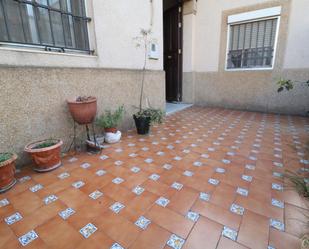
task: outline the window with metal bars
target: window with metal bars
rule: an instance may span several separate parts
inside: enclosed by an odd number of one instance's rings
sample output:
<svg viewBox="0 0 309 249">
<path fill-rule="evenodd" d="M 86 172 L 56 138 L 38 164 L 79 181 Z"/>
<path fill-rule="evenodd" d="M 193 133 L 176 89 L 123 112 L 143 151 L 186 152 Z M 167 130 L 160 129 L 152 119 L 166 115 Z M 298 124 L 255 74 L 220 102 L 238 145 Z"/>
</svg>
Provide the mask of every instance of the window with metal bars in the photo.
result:
<svg viewBox="0 0 309 249">
<path fill-rule="evenodd" d="M 19 46 L 24 45 L 43 48 L 47 51 L 84 51 L 90 53 L 87 24 L 91 19 L 86 16 L 85 5 L 84 0 L 0 0 L 0 44 L 7 44 Z"/>
<path fill-rule="evenodd" d="M 264 20 L 248 22 L 239 24 L 231 24 L 229 28 L 229 39 L 227 65 L 227 69 L 266 68 L 272 68 L 273 64 L 273 60 L 275 52 L 275 44 L 277 29 L 278 18 Z"/>
</svg>

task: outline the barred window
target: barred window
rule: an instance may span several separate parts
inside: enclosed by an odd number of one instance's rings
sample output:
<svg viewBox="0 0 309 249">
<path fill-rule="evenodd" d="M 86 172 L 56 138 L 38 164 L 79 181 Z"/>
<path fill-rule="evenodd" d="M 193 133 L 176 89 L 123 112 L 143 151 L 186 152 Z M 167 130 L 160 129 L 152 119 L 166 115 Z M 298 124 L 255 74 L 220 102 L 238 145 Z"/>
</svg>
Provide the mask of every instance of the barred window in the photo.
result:
<svg viewBox="0 0 309 249">
<path fill-rule="evenodd" d="M 88 35 L 87 24 L 91 19 L 86 16 L 84 0 L 0 0 L 0 43 L 14 45 L 27 45 L 44 48 L 47 51 L 58 51 L 65 52 L 66 50 L 83 51 L 90 52 Z"/>
<path fill-rule="evenodd" d="M 269 20 L 254 21 L 245 23 L 237 24 L 231 24 L 229 28 L 229 41 L 228 48 L 227 69 L 252 68 L 272 68 L 273 64 L 273 60 L 275 52 L 275 44 L 277 29 L 278 18 L 268 19 Z"/>
</svg>

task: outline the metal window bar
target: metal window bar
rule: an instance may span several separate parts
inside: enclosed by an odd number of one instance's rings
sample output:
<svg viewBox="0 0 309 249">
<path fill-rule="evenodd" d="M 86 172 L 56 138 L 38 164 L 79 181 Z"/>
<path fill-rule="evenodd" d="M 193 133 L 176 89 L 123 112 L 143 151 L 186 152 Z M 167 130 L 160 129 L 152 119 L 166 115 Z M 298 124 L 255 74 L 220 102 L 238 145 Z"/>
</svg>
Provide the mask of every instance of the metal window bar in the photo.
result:
<svg viewBox="0 0 309 249">
<path fill-rule="evenodd" d="M 86 52 L 90 54 L 95 51 L 89 49 L 89 43 L 88 30 L 87 23 L 91 21 L 91 18 L 87 17 L 85 11 L 85 5 L 84 1 L 80 2 L 82 3 L 82 15 L 78 15 L 70 11 L 64 10 L 62 5 L 62 1 L 59 1 L 60 5 L 59 9 L 51 7 L 49 4 L 49 0 L 47 1 L 47 5 L 41 4 L 34 0 L 5 0 L 8 1 L 16 2 L 18 5 L 19 13 L 22 23 L 22 30 L 19 31 L 23 33 L 24 41 L 20 41 L 12 39 L 8 23 L 10 22 L 7 16 L 6 5 L 4 0 L 0 0 L 1 8 L 2 6 L 4 20 L 5 24 L 5 28 L 7 33 L 7 40 L 0 39 L 0 44 L 24 45 L 28 45 L 32 46 L 45 48 L 46 51 L 52 51 L 53 49 L 57 49 L 64 53 L 67 50 Z M 36 29 L 37 34 L 39 42 L 38 43 L 32 42 L 28 42 L 25 31 L 24 24 L 25 21 L 21 12 L 21 5 L 28 5 L 33 7 L 33 11 Z M 52 40 L 52 44 L 44 44 L 43 39 L 43 34 L 41 34 L 39 26 L 38 14 L 39 8 L 44 9 L 48 11 L 48 17 L 50 29 Z M 63 32 L 64 42 L 65 46 L 60 46 L 56 44 L 54 36 L 53 25 L 51 17 L 51 11 L 53 11 L 60 14 L 61 18 L 60 22 L 63 26 L 61 28 Z M 69 21 L 71 17 L 73 24 L 73 31 L 74 37 L 71 37 L 71 39 L 75 39 L 74 46 L 68 46 L 65 36 L 65 26 L 63 20 L 63 16 L 67 16 Z M 78 38 L 83 38 L 83 41 L 76 42 L 77 37 L 75 33 L 76 33 L 76 27 L 75 23 L 77 19 L 81 22 L 80 26 L 81 30 L 79 30 L 83 35 Z M 77 45 L 78 43 L 83 44 L 83 47 L 78 47 Z"/>
<path fill-rule="evenodd" d="M 274 33 L 276 30 L 276 26 L 277 18 L 274 19 L 266 20 L 250 22 L 243 24 L 239 24 L 231 25 L 230 27 L 229 48 L 227 62 L 227 69 L 240 68 L 268 68 L 272 66 L 274 52 L 274 48 L 275 38 Z M 266 39 L 267 25 L 269 22 L 270 26 L 269 44 L 265 44 Z M 245 46 L 246 36 L 250 36 L 248 49 Z M 243 37 L 242 41 L 239 40 L 241 30 L 243 30 Z M 247 30 L 247 25 L 251 32 L 246 32 Z M 253 25 L 256 25 L 257 29 L 253 29 Z M 241 25 L 244 25 L 244 29 L 241 29 Z M 234 36 L 238 37 L 236 42 Z M 253 36 L 256 40 L 254 41 L 252 40 Z"/>
</svg>

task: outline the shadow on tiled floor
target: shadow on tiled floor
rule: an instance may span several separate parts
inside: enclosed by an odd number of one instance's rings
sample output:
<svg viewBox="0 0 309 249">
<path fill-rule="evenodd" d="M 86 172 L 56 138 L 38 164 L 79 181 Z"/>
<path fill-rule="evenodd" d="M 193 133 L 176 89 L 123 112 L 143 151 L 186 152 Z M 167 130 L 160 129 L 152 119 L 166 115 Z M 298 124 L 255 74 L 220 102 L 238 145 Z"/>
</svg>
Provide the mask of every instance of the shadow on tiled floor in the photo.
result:
<svg viewBox="0 0 309 249">
<path fill-rule="evenodd" d="M 10 191 L 0 196 L 0 249 L 21 248 L 23 243 L 28 248 L 54 248 L 77 249 L 130 248 L 134 249 L 171 248 L 201 249 L 212 248 L 228 249 L 237 248 L 284 248 L 291 249 L 299 247 L 300 225 L 289 221 L 287 217 L 292 217 L 298 211 L 305 211 L 306 206 L 300 197 L 292 190 L 283 190 L 284 183 L 281 176 L 285 169 L 295 169 L 308 166 L 306 161 L 300 161 L 305 140 L 309 133 L 309 120 L 302 117 L 294 117 L 210 108 L 194 107 L 169 116 L 163 125 L 153 127 L 151 136 L 138 136 L 133 130 L 124 135 L 122 141 L 103 150 L 101 155 L 80 154 L 63 160 L 64 166 L 50 173 L 38 174 L 26 168 L 18 175 L 19 183 Z"/>
</svg>

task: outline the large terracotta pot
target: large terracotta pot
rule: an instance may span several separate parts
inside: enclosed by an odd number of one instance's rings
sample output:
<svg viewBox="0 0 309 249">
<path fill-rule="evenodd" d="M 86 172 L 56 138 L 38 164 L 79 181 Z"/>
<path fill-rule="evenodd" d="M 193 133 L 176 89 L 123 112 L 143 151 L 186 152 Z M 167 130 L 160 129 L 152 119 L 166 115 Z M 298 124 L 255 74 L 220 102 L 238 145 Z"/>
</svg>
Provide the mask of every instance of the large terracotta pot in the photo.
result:
<svg viewBox="0 0 309 249">
<path fill-rule="evenodd" d="M 71 100 L 67 100 L 68 106 L 71 114 L 75 122 L 76 122 L 81 125 L 88 124 L 92 123 L 94 120 L 96 115 L 97 109 L 97 101 L 96 97 L 92 97 L 84 101 L 76 101 L 76 99 Z"/>
<path fill-rule="evenodd" d="M 17 158 L 17 154 L 13 154 L 10 159 L 7 160 L 1 163 L 0 164 L 0 193 L 6 191 L 14 186 L 16 182 L 15 175 L 15 162 Z"/>
<path fill-rule="evenodd" d="M 27 145 L 26 145 L 24 150 L 29 153 L 35 165 L 34 165 L 33 169 L 36 171 L 41 172 L 45 172 L 50 171 L 57 168 L 62 165 L 61 164 L 61 145 L 64 143 L 60 140 L 58 139 L 54 139 L 51 141 L 55 141 L 56 144 L 48 147 L 42 148 L 34 148 L 38 145 L 45 141 L 45 140 L 34 142 Z"/>
</svg>

